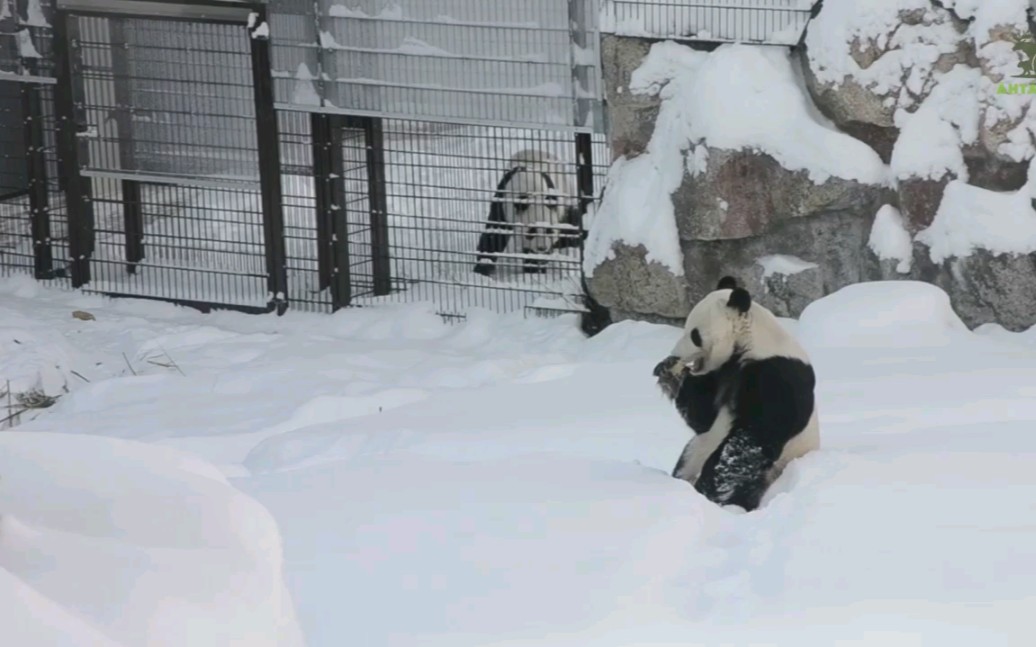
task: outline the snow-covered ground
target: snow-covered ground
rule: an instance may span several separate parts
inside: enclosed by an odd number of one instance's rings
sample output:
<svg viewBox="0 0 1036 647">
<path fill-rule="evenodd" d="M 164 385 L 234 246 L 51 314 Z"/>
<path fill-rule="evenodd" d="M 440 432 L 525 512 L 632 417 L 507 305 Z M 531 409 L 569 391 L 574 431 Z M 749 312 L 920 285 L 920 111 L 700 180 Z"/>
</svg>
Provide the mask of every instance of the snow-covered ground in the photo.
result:
<svg viewBox="0 0 1036 647">
<path fill-rule="evenodd" d="M 544 319 L 473 311 L 463 324 L 443 324 L 431 305 L 386 306 L 327 315 L 290 313 L 284 317 L 195 313 L 170 306 L 54 292 L 25 279 L 0 280 L 0 372 L 18 393 L 36 387 L 60 398 L 51 408 L 23 413 L 16 429 L 0 434 L 0 622 L 10 645 L 273 645 L 576 645 L 1001 646 L 1030 644 L 1036 573 L 1036 331 L 1014 335 L 992 325 L 969 333 L 949 309 L 945 295 L 929 285 L 905 283 L 855 285 L 815 303 L 791 326 L 812 353 L 818 373 L 823 449 L 791 465 L 759 511 L 745 515 L 717 508 L 668 474 L 688 433 L 652 381 L 651 368 L 674 342 L 675 328 L 627 321 L 585 340 L 572 316 Z M 88 311 L 96 320 L 73 318 L 74 310 Z"/>
</svg>

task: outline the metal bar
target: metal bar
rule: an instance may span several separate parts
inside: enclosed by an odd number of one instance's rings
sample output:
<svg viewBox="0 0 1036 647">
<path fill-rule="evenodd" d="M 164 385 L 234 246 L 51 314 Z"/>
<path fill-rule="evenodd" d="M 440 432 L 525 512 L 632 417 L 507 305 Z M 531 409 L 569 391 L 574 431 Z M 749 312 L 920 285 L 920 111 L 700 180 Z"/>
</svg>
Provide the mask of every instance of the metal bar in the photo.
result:
<svg viewBox="0 0 1036 647">
<path fill-rule="evenodd" d="M 272 311 L 270 306 L 249 306 L 197 300 L 183 299 L 172 297 L 164 297 L 107 291 L 91 291 L 91 292 L 113 298 L 124 298 L 163 302 L 192 308 L 206 314 L 215 311 L 231 311 L 249 314 L 266 314 Z"/>
<path fill-rule="evenodd" d="M 83 14 L 142 16 L 161 18 L 213 22 L 242 22 L 248 19 L 249 14 L 260 9 L 262 5 L 255 2 L 242 2 L 231 0 L 207 0 L 203 2 L 195 2 L 184 0 L 177 2 L 170 2 L 163 0 L 58 0 L 56 4 L 59 11 L 67 11 Z"/>
<path fill-rule="evenodd" d="M 321 291 L 330 287 L 333 268 L 332 255 L 332 234 L 331 215 L 336 203 L 331 194 L 331 185 L 334 179 L 330 159 L 335 153 L 331 146 L 331 132 L 330 117 L 314 113 L 311 117 L 311 138 L 315 192 L 317 244 L 318 286 Z"/>
<path fill-rule="evenodd" d="M 358 121 L 364 132 L 366 151 L 366 158 L 370 213 L 372 268 L 375 296 L 383 296 L 391 293 L 391 269 L 388 228 L 387 188 L 385 168 L 383 122 L 382 118 L 361 117 Z"/>
<path fill-rule="evenodd" d="M 256 125 L 263 217 L 267 280 L 271 308 L 281 316 L 288 308 L 287 260 L 283 210 L 282 209 L 283 195 L 281 183 L 281 166 L 277 115 L 274 106 L 274 91 L 270 55 L 270 42 L 267 36 L 250 29 L 252 70 L 254 86 Z M 266 21 L 265 9 L 260 9 L 254 26 L 258 27 Z"/>
<path fill-rule="evenodd" d="M 145 258 L 143 211 L 142 206 L 141 185 L 133 181 L 123 181 L 121 185 L 124 224 L 126 267 L 128 273 L 135 275 L 137 264 Z"/>
<path fill-rule="evenodd" d="M 342 134 L 339 119 L 326 115 L 313 114 L 312 121 L 313 154 L 316 195 L 318 248 L 318 271 L 320 278 L 320 289 L 330 288 L 333 312 L 350 305 L 352 297 L 346 200 L 343 177 Z"/>
<path fill-rule="evenodd" d="M 120 170 L 132 170 L 136 168 L 135 152 L 136 142 L 131 115 L 133 101 L 131 84 L 130 54 L 125 32 L 126 20 L 122 18 L 113 18 L 108 21 L 115 106 L 114 115 L 117 130 L 119 166 Z M 124 226 L 126 269 L 128 273 L 135 274 L 138 263 L 145 258 L 143 210 L 142 206 L 141 185 L 135 180 L 122 180 L 121 187 Z"/>
<path fill-rule="evenodd" d="M 589 77 L 587 64 L 583 63 L 585 56 L 577 56 L 577 50 L 585 51 L 589 43 L 587 38 L 586 27 L 587 19 L 585 3 L 588 0 L 568 0 L 570 33 L 570 62 L 572 78 L 572 97 L 574 113 L 574 124 L 583 126 L 588 123 L 591 112 L 591 102 L 586 97 L 590 96 Z"/>
<path fill-rule="evenodd" d="M 34 251 L 34 276 L 38 279 L 48 279 L 53 277 L 53 253 L 50 240 L 51 236 L 49 200 L 47 185 L 44 120 L 42 103 L 40 95 L 44 86 L 24 84 L 21 88 L 23 113 L 25 121 L 24 130 L 24 138 L 27 148 L 28 189 L 30 209 L 31 229 Z"/>
<path fill-rule="evenodd" d="M 57 83 L 56 78 L 25 74 L 19 74 L 0 71 L 0 81 L 7 82 L 13 82 L 31 84 L 53 85 Z"/>
<path fill-rule="evenodd" d="M 525 130 L 541 130 L 553 133 L 576 133 L 583 132 L 592 133 L 596 132 L 594 127 L 568 125 L 564 124 L 550 124 L 488 119 L 447 117 L 437 116 L 427 119 L 438 124 L 449 124 L 463 126 L 475 126 L 509 128 Z M 319 106 L 278 102 L 274 106 L 277 110 L 299 112 L 328 114 L 349 117 L 373 117 L 387 119 L 412 120 L 423 120 L 410 113 L 392 112 L 387 107 L 383 110 L 344 109 L 331 106 Z"/>
<path fill-rule="evenodd" d="M 80 170 L 80 174 L 84 177 L 125 181 L 132 181 L 150 184 L 163 184 L 167 185 L 230 190 L 254 189 L 261 184 L 261 180 L 241 180 L 230 178 L 213 179 L 201 178 L 173 173 L 166 173 L 124 172 L 85 168 Z"/>
<path fill-rule="evenodd" d="M 90 283 L 90 257 L 92 253 L 93 221 L 92 206 L 89 201 L 88 183 L 79 174 L 81 149 L 78 135 L 80 128 L 75 103 L 75 92 L 83 89 L 75 83 L 76 67 L 74 60 L 79 33 L 77 19 L 67 12 L 57 11 L 53 27 L 53 45 L 57 78 L 59 82 L 55 87 L 55 103 L 58 131 L 58 152 L 64 179 L 67 208 L 71 284 L 75 289 Z"/>
</svg>

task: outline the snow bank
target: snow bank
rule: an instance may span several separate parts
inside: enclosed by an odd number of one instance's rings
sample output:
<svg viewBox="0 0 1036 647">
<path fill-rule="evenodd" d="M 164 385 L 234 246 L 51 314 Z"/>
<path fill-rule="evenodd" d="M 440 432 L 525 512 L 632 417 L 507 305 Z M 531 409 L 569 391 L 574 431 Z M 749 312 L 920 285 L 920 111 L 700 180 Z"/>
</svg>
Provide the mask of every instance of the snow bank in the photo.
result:
<svg viewBox="0 0 1036 647">
<path fill-rule="evenodd" d="M 708 148 L 757 151 L 774 157 L 785 169 L 807 172 L 812 181 L 821 183 L 833 177 L 873 184 L 886 184 L 888 174 L 879 156 L 865 144 L 820 122 L 796 73 L 788 53 L 782 49 L 727 44 L 708 54 L 671 42 L 655 43 L 639 68 L 631 75 L 630 93 L 659 96 L 661 104 L 653 135 L 644 153 L 633 159 L 621 158 L 614 163 L 608 175 L 604 197 L 586 244 L 585 268 L 589 276 L 604 261 L 615 257 L 611 246 L 619 241 L 630 246 L 644 245 L 650 260 L 658 261 L 678 277 L 684 273 L 671 195 L 682 184 L 684 169 L 693 174 L 704 171 Z"/>
<path fill-rule="evenodd" d="M 213 467 L 177 451 L 118 440 L 66 434 L 4 432 L 0 438 L 0 597 L 20 596 L 33 613 L 18 613 L 19 605 L 0 607 L 1 624 L 40 638 L 59 629 L 75 634 L 75 644 L 84 644 L 92 633 L 101 632 L 115 642 L 127 645 L 302 645 L 301 637 L 282 576 L 282 558 L 279 528 L 264 508 L 229 485 Z M 14 641 L 20 645 L 62 644 Z"/>
<path fill-rule="evenodd" d="M 995 192 L 954 180 L 947 185 L 939 208 L 931 225 L 917 234 L 916 240 L 928 246 L 931 259 L 937 264 L 948 258 L 969 256 L 975 249 L 982 249 L 995 254 L 1027 254 L 1036 250 L 1036 212 L 1033 208 L 1031 189 L 1034 185 L 1031 178 L 1029 184 L 1015 192 Z"/>
<path fill-rule="evenodd" d="M 928 338 L 954 335 L 942 295 L 929 286 L 897 282 L 857 285 L 815 303 L 797 328 L 817 368 L 823 449 L 791 464 L 757 513 L 736 515 L 706 503 L 692 488 L 668 475 L 690 432 L 653 382 L 650 371 L 680 333 L 675 327 L 626 321 L 586 340 L 572 317 L 546 319 L 476 313 L 462 324 L 444 325 L 425 304 L 276 317 L 198 313 L 155 303 L 92 300 L 90 326 L 65 316 L 82 298 L 46 288 L 30 299 L 9 297 L 0 278 L 4 305 L 124 367 L 122 339 L 159 340 L 187 374 L 159 369 L 136 378 L 99 379 L 0 440 L 0 617 L 5 647 L 96 644 L 259 645 L 276 643 L 276 619 L 283 618 L 274 545 L 282 536 L 285 575 L 308 647 L 355 645 L 598 647 L 777 644 L 782 646 L 1028 644 L 1036 559 L 1036 529 L 1020 511 L 1036 508 L 1036 348 L 964 333 L 937 347 Z M 278 525 L 220 478 L 211 465 L 158 447 L 44 433 L 61 429 L 96 436 L 126 435 L 189 448 L 212 463 L 234 463 L 234 483 L 270 511 Z M 893 533 L 862 533 L 861 511 L 876 511 Z M 277 645 L 299 645 L 290 634 Z"/>
<path fill-rule="evenodd" d="M 887 204 L 878 209 L 868 240 L 868 246 L 877 257 L 882 260 L 892 260 L 899 261 L 895 270 L 904 274 L 909 272 L 912 265 L 913 255 L 913 243 L 899 210 L 893 206 Z"/>
<path fill-rule="evenodd" d="M 887 348 L 944 346 L 952 343 L 969 330 L 952 309 L 949 297 L 943 290 L 931 284 L 914 281 L 877 281 L 851 285 L 813 302 L 805 308 L 799 319 L 798 334 L 803 343 L 812 348 L 846 347 Z"/>
</svg>

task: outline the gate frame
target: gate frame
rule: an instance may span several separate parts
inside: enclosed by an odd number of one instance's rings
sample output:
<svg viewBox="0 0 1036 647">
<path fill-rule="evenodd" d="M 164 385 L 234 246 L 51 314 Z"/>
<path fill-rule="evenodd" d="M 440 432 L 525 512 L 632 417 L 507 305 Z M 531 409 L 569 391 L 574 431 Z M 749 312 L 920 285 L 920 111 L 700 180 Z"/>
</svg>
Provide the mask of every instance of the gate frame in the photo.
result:
<svg viewBox="0 0 1036 647">
<path fill-rule="evenodd" d="M 266 4 L 261 0 L 56 0 L 53 32 L 53 44 L 57 80 L 55 98 L 58 136 L 59 166 L 64 177 L 68 219 L 70 271 L 73 289 L 88 286 L 90 279 L 90 259 L 94 251 L 95 228 L 90 179 L 81 175 L 88 154 L 87 145 L 79 136 L 89 128 L 84 116 L 76 110 L 75 99 L 83 91 L 75 85 L 83 82 L 75 61 L 76 17 L 115 18 L 139 18 L 208 24 L 239 25 L 249 36 L 255 111 L 256 141 L 268 296 L 266 308 L 168 297 L 102 292 L 106 296 L 162 301 L 190 307 L 206 312 L 213 310 L 230 310 L 254 314 L 275 312 L 280 316 L 287 312 L 289 301 L 279 131 L 274 96 L 269 31 L 259 32 L 260 27 L 268 24 Z M 127 273 L 135 273 L 136 265 L 144 256 L 142 223 L 137 222 L 140 208 L 132 205 L 123 195 L 123 208 L 127 230 Z M 121 186 L 134 185 L 130 195 L 139 195 L 139 182 L 124 180 Z"/>
</svg>

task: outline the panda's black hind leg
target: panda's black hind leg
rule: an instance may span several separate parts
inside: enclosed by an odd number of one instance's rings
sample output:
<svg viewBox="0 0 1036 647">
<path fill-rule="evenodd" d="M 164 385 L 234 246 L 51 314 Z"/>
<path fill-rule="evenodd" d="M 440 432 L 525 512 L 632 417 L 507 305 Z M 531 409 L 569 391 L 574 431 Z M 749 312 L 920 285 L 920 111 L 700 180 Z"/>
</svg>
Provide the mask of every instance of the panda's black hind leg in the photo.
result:
<svg viewBox="0 0 1036 647">
<path fill-rule="evenodd" d="M 757 438 L 742 429 L 732 430 L 706 462 L 695 485 L 695 489 L 711 501 L 719 505 L 736 505 L 747 511 L 752 511 L 758 508 L 769 485 L 768 474 L 778 459 L 780 452 L 759 442 Z"/>
</svg>

